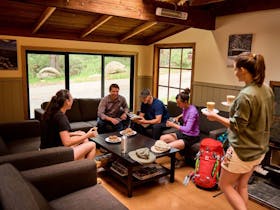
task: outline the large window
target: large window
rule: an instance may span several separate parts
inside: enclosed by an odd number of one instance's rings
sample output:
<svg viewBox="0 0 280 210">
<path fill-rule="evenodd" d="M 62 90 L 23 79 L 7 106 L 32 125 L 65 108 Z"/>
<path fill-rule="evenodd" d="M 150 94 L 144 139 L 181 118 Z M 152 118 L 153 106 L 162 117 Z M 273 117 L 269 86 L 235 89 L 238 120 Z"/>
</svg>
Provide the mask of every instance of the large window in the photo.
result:
<svg viewBox="0 0 280 210">
<path fill-rule="evenodd" d="M 156 45 L 155 48 L 155 74 L 155 80 L 156 88 L 155 90 L 159 99 L 162 100 L 166 105 L 169 100 L 174 101 L 177 94 L 181 91 L 187 88 L 191 89 L 192 85 L 193 69 L 194 47 L 194 44 L 189 45 L 178 45 L 174 46 L 164 45 Z"/>
<path fill-rule="evenodd" d="M 34 109 L 39 108 L 41 103 L 45 101 L 49 101 L 54 94 L 59 90 L 64 88 L 69 89 L 74 98 L 100 98 L 109 93 L 109 85 L 116 82 L 120 87 L 120 94 L 124 96 L 127 100 L 129 107 L 133 108 L 133 96 L 134 56 L 128 56 L 97 54 L 90 54 L 66 52 L 28 51 L 26 53 L 27 75 L 28 97 L 28 112 L 29 118 L 34 118 Z"/>
</svg>

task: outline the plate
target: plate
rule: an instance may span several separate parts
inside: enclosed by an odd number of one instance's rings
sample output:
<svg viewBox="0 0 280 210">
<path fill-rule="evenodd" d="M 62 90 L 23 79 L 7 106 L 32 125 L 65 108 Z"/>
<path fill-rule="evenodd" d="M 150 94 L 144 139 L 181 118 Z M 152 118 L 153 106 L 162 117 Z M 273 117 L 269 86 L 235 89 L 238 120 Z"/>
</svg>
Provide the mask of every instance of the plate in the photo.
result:
<svg viewBox="0 0 280 210">
<path fill-rule="evenodd" d="M 129 134 L 125 134 L 128 136 L 132 136 L 137 134 L 137 132 L 135 131 L 130 132 Z M 121 133 L 119 134 L 124 135 L 124 130 L 119 132 Z"/>
<path fill-rule="evenodd" d="M 222 105 L 227 106 L 231 106 L 231 104 L 230 104 L 226 101 L 221 102 Z"/>
<path fill-rule="evenodd" d="M 208 113 L 208 109 L 206 108 L 204 108 L 200 110 L 202 111 L 200 112 L 204 113 Z M 219 113 L 219 110 L 215 109 L 212 111 L 215 113 Z"/>
<path fill-rule="evenodd" d="M 119 136 L 118 139 L 115 141 L 111 141 L 108 136 L 106 139 L 105 137 L 105 141 L 109 143 L 117 143 L 121 142 L 121 138 Z"/>
</svg>

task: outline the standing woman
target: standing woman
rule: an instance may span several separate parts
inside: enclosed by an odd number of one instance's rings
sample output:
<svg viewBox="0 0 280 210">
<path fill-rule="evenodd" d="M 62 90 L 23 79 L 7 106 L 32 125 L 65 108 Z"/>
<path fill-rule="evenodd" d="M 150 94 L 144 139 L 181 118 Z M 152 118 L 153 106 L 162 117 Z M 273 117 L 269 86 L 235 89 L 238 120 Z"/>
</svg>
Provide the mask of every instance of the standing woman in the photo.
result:
<svg viewBox="0 0 280 210">
<path fill-rule="evenodd" d="M 80 131 L 70 132 L 70 124 L 66 115 L 65 116 L 65 112 L 71 108 L 73 101 L 71 94 L 68 90 L 63 89 L 57 92 L 55 96 L 53 96 L 47 107 L 45 112 L 42 117 L 42 125 L 41 145 L 40 147 L 41 149 L 53 147 L 62 146 L 72 147 L 74 151 L 74 159 L 77 160 L 86 158 L 87 159 L 94 159 L 96 151 L 96 146 L 94 142 L 88 140 L 88 138 L 97 136 L 97 132 L 92 128 L 87 133 Z"/>
<path fill-rule="evenodd" d="M 228 138 L 230 145 L 222 163 L 222 168 L 219 185 L 233 209 L 240 210 L 247 210 L 248 192 L 248 181 L 253 172 L 256 165 L 260 164 L 268 150 L 269 137 L 270 133 L 270 126 L 272 122 L 274 97 L 272 90 L 267 85 L 263 84 L 265 76 L 265 65 L 263 56 L 245 52 L 239 55 L 235 60 L 235 67 L 234 72 L 239 81 L 244 82 L 245 86 L 238 95 L 230 108 L 229 118 L 222 117 L 212 112 L 210 113 L 205 113 L 209 120 L 219 122 L 229 128 L 228 131 L 229 133 Z"/>
<path fill-rule="evenodd" d="M 185 163 L 184 157 L 186 153 L 188 148 L 189 148 L 195 143 L 199 142 L 200 138 L 199 133 L 200 135 L 199 124 L 199 114 L 195 106 L 189 103 L 190 93 L 190 89 L 186 89 L 178 94 L 176 97 L 177 106 L 182 109 L 182 114 L 175 118 L 177 122 L 180 116 L 182 117 L 183 125 L 179 125 L 175 122 L 167 121 L 165 126 L 174 128 L 178 130 L 173 133 L 163 135 L 159 138 L 169 144 L 169 145 L 182 151 L 180 152 L 183 156 L 180 160 L 175 163 L 177 168 L 181 166 Z"/>
</svg>

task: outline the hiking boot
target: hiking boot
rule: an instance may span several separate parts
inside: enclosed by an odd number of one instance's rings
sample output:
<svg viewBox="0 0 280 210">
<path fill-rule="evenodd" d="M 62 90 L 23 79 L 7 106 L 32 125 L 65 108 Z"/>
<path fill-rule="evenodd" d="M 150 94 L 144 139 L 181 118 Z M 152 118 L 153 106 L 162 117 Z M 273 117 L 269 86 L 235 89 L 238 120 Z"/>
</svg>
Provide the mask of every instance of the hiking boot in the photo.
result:
<svg viewBox="0 0 280 210">
<path fill-rule="evenodd" d="M 180 160 L 177 160 L 176 158 L 175 164 L 175 168 L 180 168 L 186 165 L 186 163 L 184 159 Z"/>
</svg>

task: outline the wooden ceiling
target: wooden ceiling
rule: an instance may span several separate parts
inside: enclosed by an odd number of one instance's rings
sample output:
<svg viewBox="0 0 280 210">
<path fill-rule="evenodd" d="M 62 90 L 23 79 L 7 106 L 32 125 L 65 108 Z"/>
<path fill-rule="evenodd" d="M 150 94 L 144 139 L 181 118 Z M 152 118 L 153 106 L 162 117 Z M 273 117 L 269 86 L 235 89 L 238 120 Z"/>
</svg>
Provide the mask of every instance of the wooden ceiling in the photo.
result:
<svg viewBox="0 0 280 210">
<path fill-rule="evenodd" d="M 191 27 L 211 30 L 215 30 L 215 20 L 217 16 L 262 10 L 280 8 L 280 0 L 184 0 L 179 1 L 184 4 L 179 6 L 175 0 L 43 0 L 1 0 L 0 7 L 0 35 L 8 35 L 62 39 L 99 42 L 127 44 L 148 45 Z M 157 7 L 173 10 L 187 12 L 188 16 L 187 20 L 182 20 L 157 16 L 156 17 L 155 12 Z"/>
</svg>

